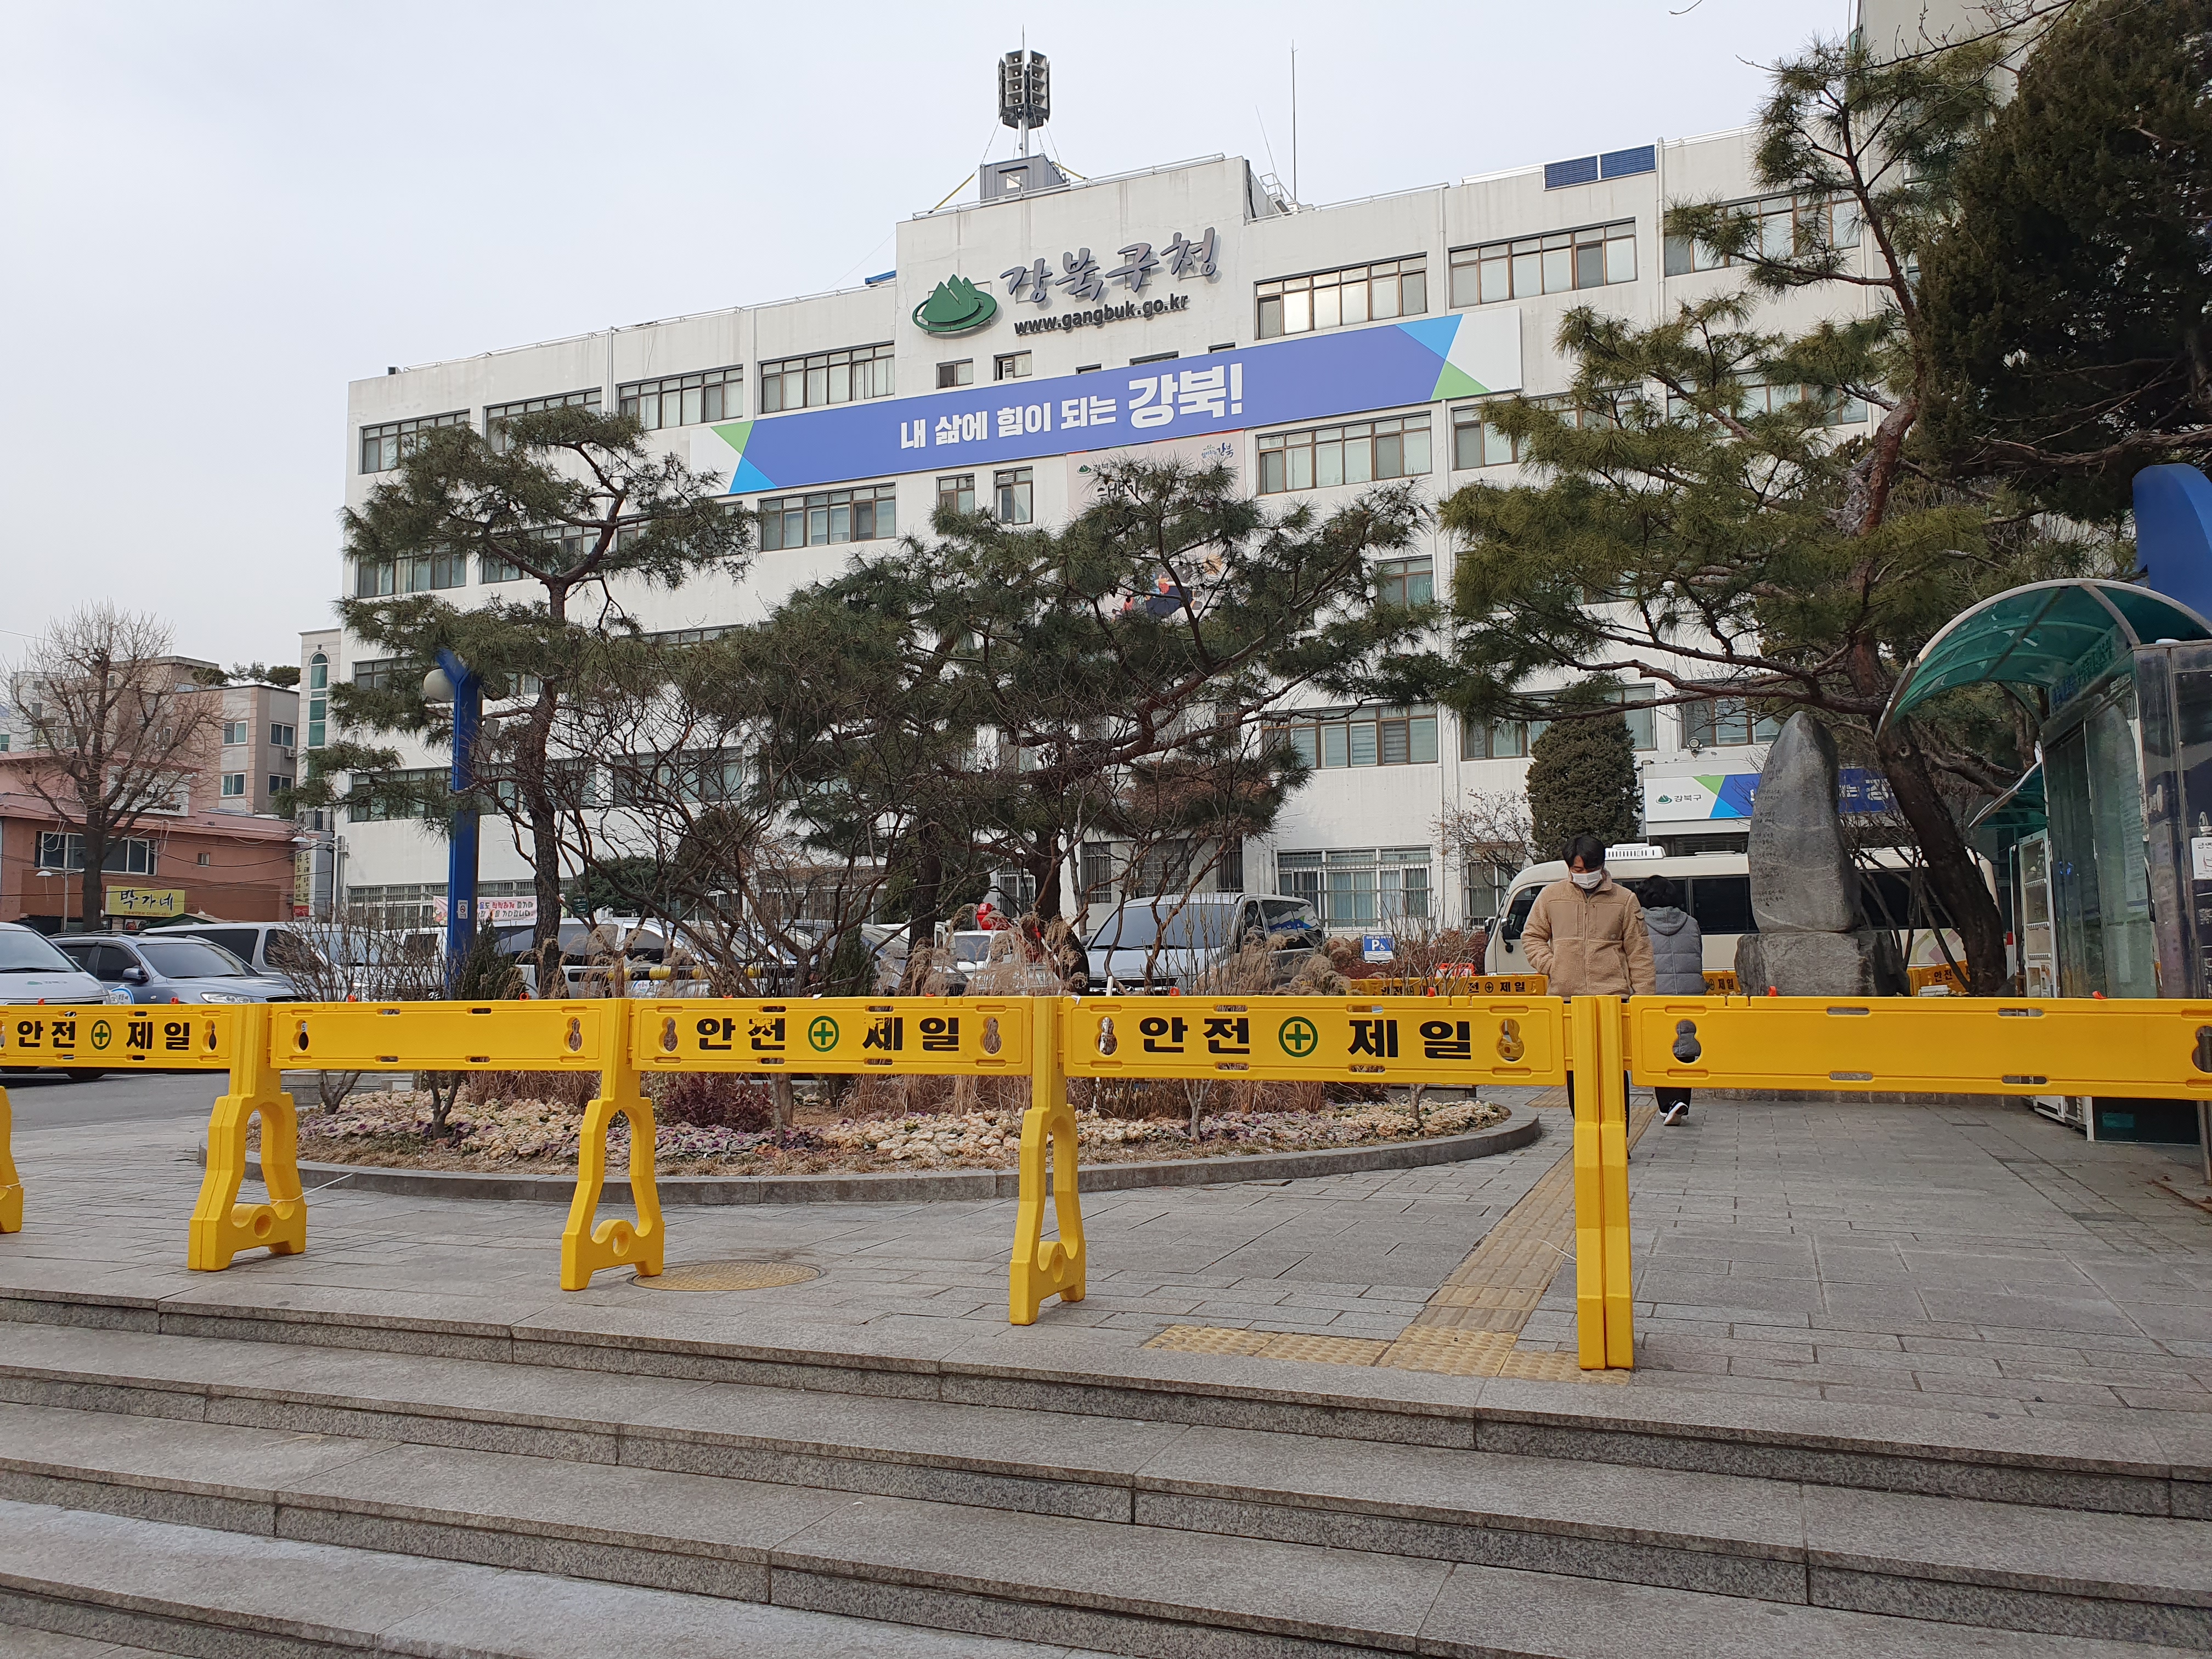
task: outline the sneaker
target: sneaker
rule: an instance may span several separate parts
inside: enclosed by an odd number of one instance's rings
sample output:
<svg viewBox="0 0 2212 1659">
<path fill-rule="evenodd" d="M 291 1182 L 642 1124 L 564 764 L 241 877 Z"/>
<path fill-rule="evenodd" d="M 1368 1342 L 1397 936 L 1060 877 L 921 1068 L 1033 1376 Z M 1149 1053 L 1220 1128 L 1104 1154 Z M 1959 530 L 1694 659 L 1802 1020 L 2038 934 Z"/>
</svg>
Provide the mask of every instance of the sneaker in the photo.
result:
<svg viewBox="0 0 2212 1659">
<path fill-rule="evenodd" d="M 1668 1109 L 1662 1115 L 1662 1121 L 1665 1125 L 1673 1126 L 1683 1119 L 1686 1115 L 1687 1108 L 1686 1104 L 1678 1103 Z"/>
</svg>

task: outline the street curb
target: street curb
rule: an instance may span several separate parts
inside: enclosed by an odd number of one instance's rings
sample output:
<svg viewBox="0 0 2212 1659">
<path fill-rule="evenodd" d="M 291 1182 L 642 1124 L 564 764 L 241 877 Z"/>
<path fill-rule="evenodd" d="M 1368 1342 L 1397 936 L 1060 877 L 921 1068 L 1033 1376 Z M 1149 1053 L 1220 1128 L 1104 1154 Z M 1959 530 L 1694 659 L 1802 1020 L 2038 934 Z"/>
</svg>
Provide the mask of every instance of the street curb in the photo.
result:
<svg viewBox="0 0 2212 1659">
<path fill-rule="evenodd" d="M 1309 1178 L 1357 1172 L 1413 1169 L 1495 1155 L 1528 1145 L 1543 1132 L 1536 1112 L 1522 1105 L 1504 1122 L 1467 1134 L 1373 1146 L 1082 1166 L 1079 1183 L 1085 1194 L 1250 1181 Z M 896 1203 L 1016 1198 L 1020 1187 L 1018 1170 L 988 1170 L 855 1175 L 665 1177 L 655 1182 L 663 1206 L 815 1202 Z M 576 1188 L 574 1177 L 395 1169 L 302 1161 L 298 1164 L 302 1187 L 310 1193 L 326 1186 L 414 1197 L 570 1203 Z M 629 1181 L 609 1175 L 602 1201 L 621 1204 L 631 1202 Z M 252 1180 L 262 1178 L 257 1155 L 248 1154 L 246 1171 Z M 196 1152 L 204 1167 L 205 1142 Z"/>
</svg>

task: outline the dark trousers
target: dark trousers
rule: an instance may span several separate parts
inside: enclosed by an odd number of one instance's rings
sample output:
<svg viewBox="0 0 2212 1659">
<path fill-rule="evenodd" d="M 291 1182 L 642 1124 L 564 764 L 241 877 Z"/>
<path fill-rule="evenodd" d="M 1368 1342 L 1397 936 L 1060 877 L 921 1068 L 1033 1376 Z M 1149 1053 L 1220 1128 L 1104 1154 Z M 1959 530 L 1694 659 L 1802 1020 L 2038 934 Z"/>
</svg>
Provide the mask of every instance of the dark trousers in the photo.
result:
<svg viewBox="0 0 2212 1659">
<path fill-rule="evenodd" d="M 1655 1093 L 1658 1107 L 1663 1112 L 1679 1104 L 1686 1108 L 1691 1100 L 1692 1091 L 1686 1088 L 1655 1086 Z"/>
</svg>

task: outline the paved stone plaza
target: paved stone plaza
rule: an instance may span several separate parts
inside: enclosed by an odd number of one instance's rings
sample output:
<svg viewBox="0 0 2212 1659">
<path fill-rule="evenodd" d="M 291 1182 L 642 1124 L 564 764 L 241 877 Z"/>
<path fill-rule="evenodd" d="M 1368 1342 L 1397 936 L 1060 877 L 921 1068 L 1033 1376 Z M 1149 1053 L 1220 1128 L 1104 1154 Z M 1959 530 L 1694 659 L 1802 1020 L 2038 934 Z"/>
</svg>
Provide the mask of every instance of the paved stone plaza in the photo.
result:
<svg viewBox="0 0 2212 1659">
<path fill-rule="evenodd" d="M 1005 1286 L 1014 1207 L 1009 1201 L 683 1207 L 668 1210 L 670 1263 L 736 1257 L 790 1261 L 822 1270 L 809 1282 L 768 1290 L 701 1294 L 650 1289 L 617 1271 L 572 1296 L 556 1289 L 560 1209 L 546 1204 L 417 1200 L 333 1188 L 312 1194 L 309 1252 L 296 1259 L 245 1255 L 224 1274 L 191 1274 L 182 1267 L 185 1221 L 198 1186 L 196 1079 L 137 1079 L 94 1088 L 138 1091 L 125 1117 L 73 1127 L 66 1085 L 18 1089 L 17 1153 L 28 1193 L 26 1231 L 0 1243 L 0 1285 L 106 1295 L 280 1305 L 501 1324 L 586 1322 L 647 1334 L 741 1333 L 744 1340 L 922 1356 L 985 1349 L 1001 1358 L 1152 1367 L 1139 1347 L 1172 1326 L 1390 1341 L 1422 1315 L 1440 1286 L 1566 1152 L 1568 1117 L 1553 1097 L 1520 1091 L 1546 1121 L 1544 1137 L 1517 1152 L 1425 1170 L 1092 1195 L 1084 1206 L 1093 1259 L 1086 1302 L 1048 1304 L 1037 1327 L 1007 1328 Z M 2008 1101 L 1943 1105 L 1727 1099 L 1699 1103 L 1686 1124 L 1643 1133 L 1630 1164 L 1639 1353 L 1633 1388 L 2096 1421 L 2185 1413 L 2212 1439 L 2212 1220 L 2192 1149 L 2093 1144 Z M 1572 1348 L 1571 1234 L 1545 1244 L 1560 1267 L 1519 1335 L 1524 1351 Z M 1188 1356 L 1250 1376 L 1254 1361 Z M 155 1116 L 143 1101 L 157 1090 L 174 1109 Z"/>
</svg>

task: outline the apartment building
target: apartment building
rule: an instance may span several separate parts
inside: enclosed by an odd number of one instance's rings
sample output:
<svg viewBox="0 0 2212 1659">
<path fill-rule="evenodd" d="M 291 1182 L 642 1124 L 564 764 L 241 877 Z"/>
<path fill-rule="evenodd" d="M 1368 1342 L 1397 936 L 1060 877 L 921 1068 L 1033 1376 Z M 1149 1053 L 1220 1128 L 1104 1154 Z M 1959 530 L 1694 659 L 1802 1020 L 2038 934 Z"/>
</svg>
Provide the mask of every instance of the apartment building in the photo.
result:
<svg viewBox="0 0 2212 1659">
<path fill-rule="evenodd" d="M 1218 155 L 1089 182 L 1066 179 L 1041 156 L 986 165 L 974 199 L 898 223 L 895 267 L 854 289 L 588 334 L 374 375 L 349 387 L 343 501 L 357 507 L 427 429 L 464 422 L 489 434 L 508 414 L 561 403 L 634 413 L 659 444 L 728 480 L 729 493 L 762 514 L 762 549 L 742 580 L 702 579 L 673 592 L 623 588 L 620 600 L 647 629 L 677 635 L 759 617 L 786 592 L 926 522 L 939 501 L 988 505 L 1012 522 L 1058 523 L 1082 507 L 1088 471 L 1109 453 L 1219 457 L 1269 506 L 1340 507 L 1372 482 L 1403 478 L 1436 501 L 1472 479 L 1512 479 L 1518 458 L 1483 416 L 1491 398 L 1563 392 L 1571 375 L 1553 343 L 1563 313 L 1582 304 L 1648 323 L 1741 276 L 1662 234 L 1663 209 L 1685 198 L 1753 201 L 1749 132 L 1638 142 L 1594 131 L 1589 153 L 1323 208 L 1289 203 L 1243 159 Z M 1442 708 L 1300 708 L 1283 724 L 1318 768 L 1268 838 L 1231 851 L 1218 879 L 1309 894 L 1340 929 L 1414 915 L 1449 925 L 1492 914 L 1499 895 L 1484 871 L 1449 865 L 1439 820 L 1472 794 L 1518 789 L 1533 732 L 1520 724 L 1467 725 Z M 1740 846 L 1746 823 L 1732 814 L 1771 735 L 1728 701 L 1655 709 L 1645 685 L 1626 692 L 1652 836 L 1685 848 Z M 328 890 L 412 921 L 443 895 L 445 846 L 420 823 L 357 821 L 331 826 Z M 331 568 L 345 593 L 437 592 L 459 605 L 527 592 L 459 557 Z M 313 708 L 317 678 L 370 683 L 390 668 L 341 633 L 302 636 L 309 750 L 335 731 Z M 1452 549 L 1435 536 L 1380 574 L 1389 592 L 1415 600 L 1448 592 Z M 530 872 L 510 836 L 486 823 L 483 894 L 526 894 Z M 1853 290 L 1797 294 L 1769 307 L 1769 325 L 1791 328 L 1868 303 Z M 1105 897 L 1112 849 L 1091 848 L 1073 863 L 1067 902 Z M 1838 210 L 1781 198 L 1758 204 L 1784 229 L 1794 215 Z M 1838 409 L 1840 437 L 1865 411 Z"/>
</svg>

